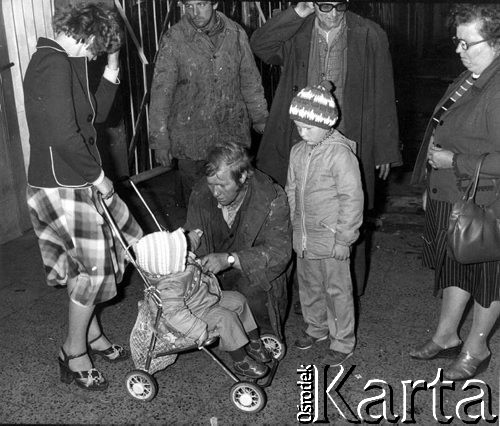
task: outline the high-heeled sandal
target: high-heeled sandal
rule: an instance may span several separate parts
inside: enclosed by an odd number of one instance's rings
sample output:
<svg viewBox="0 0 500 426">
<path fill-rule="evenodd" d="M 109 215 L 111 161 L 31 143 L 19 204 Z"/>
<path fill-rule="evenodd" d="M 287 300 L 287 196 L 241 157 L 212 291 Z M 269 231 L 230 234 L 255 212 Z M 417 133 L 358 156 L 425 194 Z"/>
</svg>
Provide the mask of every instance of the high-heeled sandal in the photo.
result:
<svg viewBox="0 0 500 426">
<path fill-rule="evenodd" d="M 125 360 L 129 358 L 129 353 L 126 349 L 119 345 L 115 344 L 111 344 L 108 348 L 104 350 L 100 350 L 94 349 L 91 345 L 102 337 L 104 337 L 102 333 L 100 335 L 88 343 L 89 349 L 89 353 L 93 355 L 98 355 L 102 357 L 106 361 L 114 363 L 115 362 L 119 362 Z"/>
<path fill-rule="evenodd" d="M 64 359 L 58 358 L 60 369 L 60 379 L 63 383 L 70 384 L 73 380 L 80 387 L 89 390 L 103 390 L 108 387 L 108 383 L 99 370 L 92 368 L 86 371 L 72 371 L 69 366 L 69 361 L 87 355 L 87 351 L 78 355 L 67 355 L 62 346 L 61 351 L 63 355 Z"/>
</svg>

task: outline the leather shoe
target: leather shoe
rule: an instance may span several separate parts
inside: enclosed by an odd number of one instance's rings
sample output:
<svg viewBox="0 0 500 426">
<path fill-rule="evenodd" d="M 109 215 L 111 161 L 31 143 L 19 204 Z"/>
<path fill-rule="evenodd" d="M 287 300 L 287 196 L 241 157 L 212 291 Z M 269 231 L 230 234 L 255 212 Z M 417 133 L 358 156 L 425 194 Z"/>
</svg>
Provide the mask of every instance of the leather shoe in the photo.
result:
<svg viewBox="0 0 500 426">
<path fill-rule="evenodd" d="M 296 347 L 299 349 L 303 350 L 311 348 L 315 343 L 320 342 L 325 340 L 329 337 L 328 333 L 321 337 L 317 338 L 311 336 L 304 331 L 302 331 L 300 336 L 295 340 L 294 345 Z"/>
<path fill-rule="evenodd" d="M 253 359 L 262 363 L 266 363 L 271 361 L 272 360 L 272 356 L 262 343 L 262 342 L 258 341 L 259 347 L 257 348 L 253 347 L 254 343 L 252 342 L 249 343 L 246 348 L 246 351 Z"/>
<path fill-rule="evenodd" d="M 329 349 L 327 353 L 323 359 L 322 362 L 323 365 L 328 365 L 332 367 L 336 367 L 339 366 L 354 354 L 352 352 L 348 353 L 345 353 Z"/>
<path fill-rule="evenodd" d="M 491 353 L 485 358 L 481 360 L 472 356 L 468 353 L 461 352 L 455 360 L 444 370 L 443 377 L 449 380 L 458 381 L 463 381 L 474 377 L 488 368 L 491 357 Z"/>
<path fill-rule="evenodd" d="M 267 365 L 255 360 L 248 356 L 244 356 L 246 357 L 241 361 L 234 361 L 234 369 L 238 374 L 246 376 L 250 378 L 258 379 L 263 377 L 267 374 L 269 369 Z"/>
<path fill-rule="evenodd" d="M 457 345 L 449 348 L 445 348 L 437 344 L 431 339 L 420 347 L 413 350 L 409 353 L 410 357 L 420 360 L 431 360 L 437 358 L 453 358 L 460 353 L 463 343 L 462 341 Z"/>
</svg>

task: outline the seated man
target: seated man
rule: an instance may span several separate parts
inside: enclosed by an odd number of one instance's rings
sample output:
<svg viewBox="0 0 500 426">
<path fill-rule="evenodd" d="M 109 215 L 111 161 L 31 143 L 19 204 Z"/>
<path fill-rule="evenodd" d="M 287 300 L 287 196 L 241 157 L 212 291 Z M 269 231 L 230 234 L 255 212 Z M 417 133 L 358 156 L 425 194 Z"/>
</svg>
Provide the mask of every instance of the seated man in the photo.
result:
<svg viewBox="0 0 500 426">
<path fill-rule="evenodd" d="M 263 363 L 271 361 L 271 357 L 262 344 L 256 323 L 244 296 L 235 291 L 221 291 L 216 278 L 213 274 L 204 272 L 199 261 L 192 253 L 187 251 L 187 242 L 183 230 L 179 228 L 174 232 L 156 232 L 143 237 L 134 248 L 138 265 L 160 292 L 163 310 L 158 332 L 161 335 L 168 331 L 172 332 L 185 340 L 187 345 L 194 344 L 201 346 L 213 331 L 219 336 L 219 348 L 229 353 L 234 363 L 234 371 L 251 378 L 260 378 L 268 374 L 268 366 Z"/>
<path fill-rule="evenodd" d="M 287 279 L 291 256 L 291 229 L 288 202 L 283 189 L 262 172 L 253 169 L 246 149 L 237 143 L 228 143 L 213 147 L 208 155 L 206 169 L 206 179 L 201 179 L 194 188 L 189 201 L 185 230 L 203 229 L 203 233 L 201 237 L 193 231 L 188 234 L 204 268 L 217 275 L 222 288 L 226 290 L 236 290 L 245 295 L 262 332 L 274 332 L 282 339 L 281 327 L 287 305 Z"/>
</svg>

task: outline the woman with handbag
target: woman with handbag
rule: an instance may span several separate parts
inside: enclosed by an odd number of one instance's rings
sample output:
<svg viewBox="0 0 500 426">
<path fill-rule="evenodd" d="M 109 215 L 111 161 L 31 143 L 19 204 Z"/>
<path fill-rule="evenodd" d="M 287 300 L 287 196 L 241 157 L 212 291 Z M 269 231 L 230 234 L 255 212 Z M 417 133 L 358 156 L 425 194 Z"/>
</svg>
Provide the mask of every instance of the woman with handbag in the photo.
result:
<svg viewBox="0 0 500 426">
<path fill-rule="evenodd" d="M 110 363 L 127 359 L 127 351 L 119 345 L 112 344 L 102 332 L 94 311 L 96 305 L 111 300 L 117 293 L 116 284 L 121 279 L 125 264 L 123 250 L 116 250 L 111 232 L 97 208 L 97 197 L 102 196 L 128 241 L 132 242 L 142 236 L 142 231 L 121 199 L 114 194 L 112 181 L 104 175 L 96 143 L 97 134 L 93 122 L 105 120 L 112 105 L 118 84 L 118 54 L 122 38 L 118 17 L 111 11 L 99 5 L 88 3 L 57 10 L 53 22 L 55 39 L 41 38 L 27 68 L 24 80 L 25 107 L 30 136 L 30 159 L 28 175 L 27 201 L 34 230 L 37 235 L 48 285 L 67 285 L 69 300 L 67 336 L 59 351 L 60 379 L 65 383 L 75 382 L 78 386 L 87 390 L 103 390 L 109 385 L 101 372 L 94 367 L 90 355 L 95 353 Z M 91 92 L 89 88 L 88 61 L 100 54 L 107 54 L 107 64 L 96 92 Z"/>
<path fill-rule="evenodd" d="M 435 269 L 435 289 L 442 291 L 442 303 L 438 325 L 431 339 L 409 353 L 411 357 L 421 360 L 440 358 L 453 358 L 453 362 L 443 367 L 445 379 L 458 381 L 472 378 L 488 367 L 491 356 L 487 341 L 500 313 L 500 246 L 495 250 L 499 255 L 496 261 L 487 261 L 469 264 L 459 263 L 449 249 L 448 230 L 453 203 L 459 201 L 473 180 L 478 160 L 482 161 L 479 177 L 476 198 L 477 204 L 487 206 L 495 202 L 500 190 L 500 4 L 457 4 L 450 15 L 457 33 L 453 40 L 466 71 L 453 82 L 437 106 L 427 129 L 423 144 L 418 155 L 413 177 L 413 183 L 426 177 L 427 187 L 424 197 L 425 220 L 423 257 L 424 265 Z M 473 322 L 464 343 L 459 336 L 459 326 L 471 296 L 473 300 Z"/>
</svg>

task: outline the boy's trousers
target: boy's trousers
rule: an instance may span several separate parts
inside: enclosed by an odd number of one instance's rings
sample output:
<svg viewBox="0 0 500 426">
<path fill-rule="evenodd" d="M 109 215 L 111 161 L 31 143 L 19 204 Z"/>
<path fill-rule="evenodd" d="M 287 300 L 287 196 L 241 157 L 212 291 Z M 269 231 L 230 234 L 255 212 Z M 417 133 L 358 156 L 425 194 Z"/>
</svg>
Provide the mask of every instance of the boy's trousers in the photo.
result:
<svg viewBox="0 0 500 426">
<path fill-rule="evenodd" d="M 306 333 L 315 338 L 320 338 L 329 333 L 330 339 L 330 349 L 348 354 L 353 351 L 355 344 L 355 320 L 352 285 L 349 259 L 340 261 L 333 258 L 319 259 L 310 259 L 297 257 L 297 273 L 299 285 L 299 292 L 304 321 L 307 325 Z"/>
</svg>

